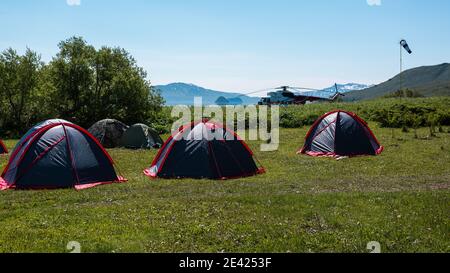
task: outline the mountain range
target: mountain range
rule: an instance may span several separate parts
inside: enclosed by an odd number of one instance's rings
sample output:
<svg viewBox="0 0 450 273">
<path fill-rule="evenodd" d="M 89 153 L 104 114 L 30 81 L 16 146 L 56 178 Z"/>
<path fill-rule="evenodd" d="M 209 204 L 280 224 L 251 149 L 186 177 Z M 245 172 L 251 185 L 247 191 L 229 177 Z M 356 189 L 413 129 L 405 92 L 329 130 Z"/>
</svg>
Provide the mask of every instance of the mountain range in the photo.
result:
<svg viewBox="0 0 450 273">
<path fill-rule="evenodd" d="M 349 83 L 347 84 L 337 84 L 337 88 L 340 93 L 347 94 L 347 93 L 360 90 L 369 88 L 373 85 L 362 84 L 356 83 Z M 309 92 L 305 92 L 301 94 L 304 95 L 308 95 L 321 97 L 326 98 L 328 98 L 332 96 L 336 93 L 336 89 L 335 85 L 334 85 L 319 91 Z"/>
<path fill-rule="evenodd" d="M 166 85 L 159 85 L 154 87 L 161 92 L 161 94 L 165 100 L 167 105 L 171 106 L 176 105 L 192 105 L 194 102 L 194 97 L 202 97 L 202 101 L 204 105 L 212 105 L 217 103 L 222 104 L 242 104 L 246 105 L 253 104 L 257 104 L 260 99 L 259 97 L 252 97 L 244 95 L 247 92 L 237 93 L 233 93 L 208 89 L 193 84 L 183 83 L 173 83 Z M 338 90 L 342 93 L 346 93 L 371 87 L 369 85 L 354 83 L 350 83 L 348 84 L 338 84 Z M 326 98 L 335 93 L 335 85 L 314 93 L 315 96 L 320 96 Z"/>
<path fill-rule="evenodd" d="M 426 97 L 439 96 L 450 96 L 450 63 L 443 63 L 443 64 L 432 66 L 423 66 L 407 70 L 385 82 L 375 85 L 368 85 L 356 83 L 338 84 L 338 91 L 345 94 L 344 101 L 355 101 L 373 99 L 389 95 L 397 91 L 400 87 L 400 80 L 401 80 L 403 88 L 412 90 Z M 192 105 L 194 102 L 194 97 L 203 97 L 203 105 L 212 105 L 218 102 L 234 104 L 242 104 L 246 105 L 253 104 L 257 104 L 260 99 L 259 97 L 252 97 L 245 95 L 249 92 L 233 93 L 208 89 L 193 84 L 181 83 L 173 83 L 166 85 L 159 85 L 154 87 L 160 91 L 166 102 L 166 105 Z M 335 86 L 333 85 L 328 88 L 315 92 L 311 92 L 312 95 L 318 96 L 326 98 L 335 93 Z"/>
<path fill-rule="evenodd" d="M 256 104 L 261 99 L 257 97 L 253 97 L 242 95 L 246 92 L 240 93 L 233 93 L 221 91 L 217 91 L 197 86 L 193 84 L 181 83 L 172 83 L 167 85 L 159 85 L 154 87 L 161 92 L 161 94 L 165 100 L 167 105 L 171 106 L 176 105 L 193 105 L 194 101 L 194 97 L 202 97 L 202 101 L 204 105 L 211 105 L 215 104 L 216 100 L 222 97 L 228 99 L 234 99 L 239 98 L 243 105 Z"/>
</svg>

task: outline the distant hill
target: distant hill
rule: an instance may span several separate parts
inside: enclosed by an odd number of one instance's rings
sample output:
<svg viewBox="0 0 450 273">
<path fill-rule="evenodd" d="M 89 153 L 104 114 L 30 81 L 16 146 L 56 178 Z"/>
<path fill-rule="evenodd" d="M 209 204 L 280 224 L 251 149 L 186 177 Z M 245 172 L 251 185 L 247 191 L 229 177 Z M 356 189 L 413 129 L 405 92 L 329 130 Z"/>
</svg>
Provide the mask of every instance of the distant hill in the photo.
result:
<svg viewBox="0 0 450 273">
<path fill-rule="evenodd" d="M 244 104 L 241 98 L 240 97 L 232 98 L 227 99 L 227 98 L 220 96 L 215 102 L 215 104 L 220 106 L 235 105 L 242 105 Z"/>
<path fill-rule="evenodd" d="M 173 84 L 155 86 L 156 89 L 160 90 L 162 95 L 166 101 L 166 105 L 193 105 L 194 101 L 194 97 L 203 97 L 203 105 L 214 105 L 216 101 L 220 98 L 221 101 L 226 100 L 230 100 L 236 102 L 236 98 L 239 97 L 240 101 L 242 101 L 242 104 L 257 104 L 260 98 L 245 96 L 241 94 L 237 93 L 232 93 L 207 89 L 192 84 L 182 83 L 171 83 Z"/>
<path fill-rule="evenodd" d="M 450 64 L 445 62 L 444 64 L 433 66 L 424 66 L 404 71 L 401 75 L 402 77 L 403 87 L 417 92 L 426 97 L 441 96 L 450 96 Z M 366 89 L 347 93 L 343 100 L 350 101 L 354 101 L 372 99 L 391 94 L 397 91 L 400 87 L 400 74 L 385 82 Z"/>
</svg>

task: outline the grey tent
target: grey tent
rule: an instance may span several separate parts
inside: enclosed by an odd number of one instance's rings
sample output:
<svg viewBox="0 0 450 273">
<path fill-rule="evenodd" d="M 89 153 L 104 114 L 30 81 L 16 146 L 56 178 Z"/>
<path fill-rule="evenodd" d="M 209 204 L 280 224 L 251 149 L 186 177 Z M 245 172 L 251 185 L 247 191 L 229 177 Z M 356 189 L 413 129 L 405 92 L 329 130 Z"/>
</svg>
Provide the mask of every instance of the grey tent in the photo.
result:
<svg viewBox="0 0 450 273">
<path fill-rule="evenodd" d="M 253 153 L 247 144 L 235 133 L 221 124 L 204 119 L 204 120 L 186 125 L 180 128 L 178 132 L 168 139 L 155 158 L 150 167 L 144 171 L 144 174 L 151 178 L 166 178 L 217 179 L 221 180 L 230 179 L 234 179 L 261 174 L 265 172 L 264 168 L 258 166 Z"/>
<path fill-rule="evenodd" d="M 298 152 L 312 156 L 328 156 L 333 157 L 350 156 L 373 155 L 379 155 L 385 149 L 380 144 L 366 122 L 354 113 L 340 110 L 338 110 L 326 114 L 317 120 L 308 133 L 306 139 L 305 146 Z"/>
<path fill-rule="evenodd" d="M 121 146 L 130 149 L 148 149 L 155 148 L 159 149 L 162 145 L 163 141 L 157 132 L 144 124 L 135 124 L 128 129 L 123 135 L 121 141 Z"/>
<path fill-rule="evenodd" d="M 12 153 L 8 164 L 0 178 L 0 190 L 15 189 L 46 189 L 75 188 L 79 190 L 106 184 L 126 182 L 123 177 L 118 176 L 113 166 L 114 162 L 108 153 L 99 144 L 95 138 L 84 129 L 72 123 L 58 119 L 43 122 L 35 126 L 26 133 L 18 143 Z"/>
<path fill-rule="evenodd" d="M 111 119 L 106 119 L 100 121 L 96 123 L 91 127 L 87 130 L 106 148 L 114 148 L 119 146 L 123 134 L 129 127 L 123 123 L 117 120 Z"/>
</svg>

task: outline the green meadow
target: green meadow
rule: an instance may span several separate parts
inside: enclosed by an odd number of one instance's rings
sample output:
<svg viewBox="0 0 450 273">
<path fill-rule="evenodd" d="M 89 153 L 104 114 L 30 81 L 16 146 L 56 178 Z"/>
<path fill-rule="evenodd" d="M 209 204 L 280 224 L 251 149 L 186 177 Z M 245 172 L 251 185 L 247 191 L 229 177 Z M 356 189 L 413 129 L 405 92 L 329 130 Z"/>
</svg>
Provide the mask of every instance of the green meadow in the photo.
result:
<svg viewBox="0 0 450 273">
<path fill-rule="evenodd" d="M 429 128 L 422 128 L 417 131 L 418 139 L 413 132 L 380 128 L 377 123 L 370 123 L 371 127 L 386 150 L 378 157 L 359 157 L 340 160 L 310 157 L 295 154 L 303 143 L 308 127 L 281 130 L 281 143 L 278 151 L 265 153 L 259 151 L 259 142 L 249 142 L 257 157 L 267 170 L 266 174 L 243 179 L 220 181 L 198 180 L 150 180 L 141 173 L 151 162 L 157 151 L 108 150 L 116 163 L 116 170 L 128 179 L 129 183 L 108 185 L 82 191 L 68 190 L 36 191 L 0 191 L 0 252 L 69 252 L 66 247 L 71 240 L 81 243 L 81 252 L 368 252 L 367 244 L 372 241 L 380 242 L 383 252 L 450 252 L 450 137 L 449 128 L 445 127 L 433 137 L 429 137 Z M 1 170 L 7 165 L 8 156 L 1 156 L 0 161 Z M 12 150 L 17 140 L 5 140 L 6 145 Z"/>
</svg>

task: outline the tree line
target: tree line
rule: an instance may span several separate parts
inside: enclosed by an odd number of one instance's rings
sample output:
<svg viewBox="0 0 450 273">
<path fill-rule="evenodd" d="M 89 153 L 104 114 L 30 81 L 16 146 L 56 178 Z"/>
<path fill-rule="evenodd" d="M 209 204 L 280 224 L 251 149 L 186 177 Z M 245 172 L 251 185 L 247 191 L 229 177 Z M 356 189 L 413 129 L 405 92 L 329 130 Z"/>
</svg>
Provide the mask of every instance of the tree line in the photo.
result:
<svg viewBox="0 0 450 273">
<path fill-rule="evenodd" d="M 160 94 L 153 88 L 144 69 L 138 66 L 135 59 L 123 48 L 102 46 L 99 50 L 95 48 L 80 37 L 73 37 L 59 43 L 59 51 L 49 63 L 44 63 L 39 54 L 28 48 L 23 55 L 18 54 L 16 50 L 10 48 L 0 52 L 0 136 L 16 137 L 21 135 L 33 125 L 41 121 L 52 118 L 62 118 L 87 128 L 97 121 L 106 118 L 114 118 L 129 124 L 142 122 L 151 124 L 157 118 L 163 106 L 164 101 Z"/>
</svg>

